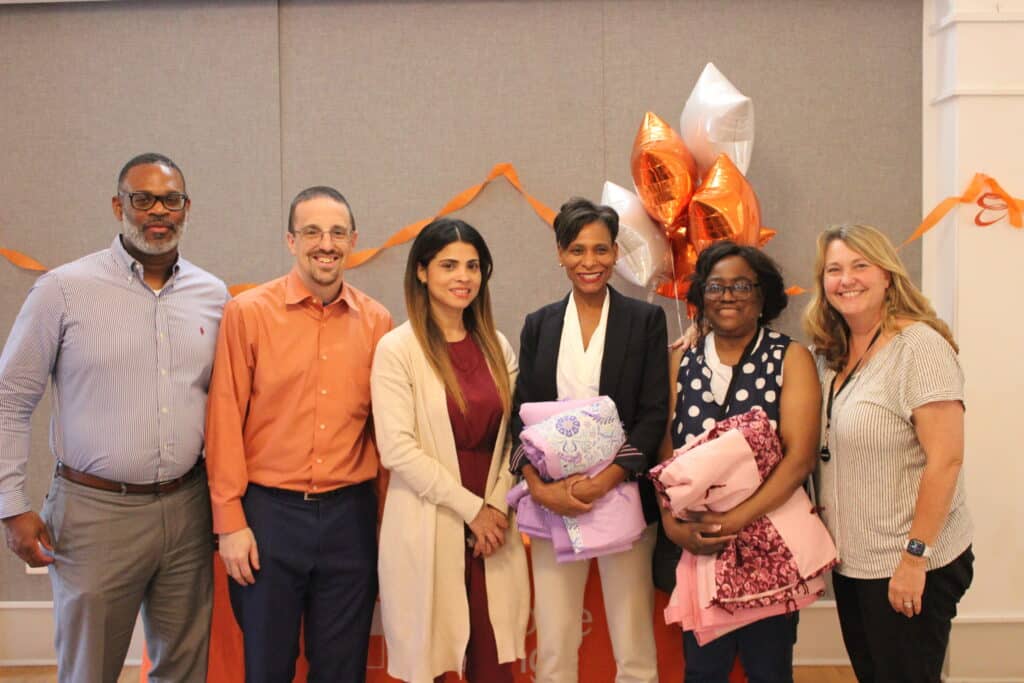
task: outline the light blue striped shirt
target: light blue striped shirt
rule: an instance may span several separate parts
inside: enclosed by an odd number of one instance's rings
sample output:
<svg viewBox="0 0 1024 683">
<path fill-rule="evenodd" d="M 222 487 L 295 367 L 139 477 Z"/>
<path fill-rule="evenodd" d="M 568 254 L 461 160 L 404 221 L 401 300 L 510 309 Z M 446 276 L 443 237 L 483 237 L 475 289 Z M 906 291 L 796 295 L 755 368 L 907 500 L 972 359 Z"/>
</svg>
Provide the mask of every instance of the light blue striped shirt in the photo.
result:
<svg viewBox="0 0 1024 683">
<path fill-rule="evenodd" d="M 29 454 L 30 418 L 51 377 L 53 386 L 49 445 L 54 456 L 70 467 L 111 480 L 130 483 L 149 483 L 177 478 L 192 468 L 202 452 L 206 402 L 220 318 L 228 295 L 225 283 L 180 257 L 163 289 L 155 293 L 143 280 L 143 267 L 126 252 L 117 236 L 110 248 L 84 257 L 41 276 L 32 287 L 0 355 L 0 519 L 30 510 L 25 488 L 25 472 Z"/>
</svg>

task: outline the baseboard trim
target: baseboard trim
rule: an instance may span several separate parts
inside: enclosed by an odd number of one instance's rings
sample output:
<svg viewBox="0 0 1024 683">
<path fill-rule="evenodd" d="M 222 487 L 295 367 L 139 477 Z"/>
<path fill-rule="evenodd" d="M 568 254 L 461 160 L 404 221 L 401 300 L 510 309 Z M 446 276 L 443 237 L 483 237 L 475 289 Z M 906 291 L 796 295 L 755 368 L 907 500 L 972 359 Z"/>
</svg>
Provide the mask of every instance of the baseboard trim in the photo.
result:
<svg viewBox="0 0 1024 683">
<path fill-rule="evenodd" d="M 52 601 L 0 601 L 0 667 L 29 666 L 57 666 L 57 661 L 53 644 L 54 622 Z M 126 666 L 137 666 L 141 665 L 143 635 L 140 621 L 137 620 L 133 636 L 125 662 Z"/>
</svg>

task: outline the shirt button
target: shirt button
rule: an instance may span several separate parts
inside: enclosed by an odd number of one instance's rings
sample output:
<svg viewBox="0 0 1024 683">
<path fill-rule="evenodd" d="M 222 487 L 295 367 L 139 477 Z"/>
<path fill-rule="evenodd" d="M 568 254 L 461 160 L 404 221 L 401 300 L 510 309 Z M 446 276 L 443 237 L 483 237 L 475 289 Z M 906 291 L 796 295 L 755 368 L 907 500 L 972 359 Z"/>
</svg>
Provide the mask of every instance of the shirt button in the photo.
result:
<svg viewBox="0 0 1024 683">
<path fill-rule="evenodd" d="M 161 410 L 161 412 L 165 414 L 168 413 L 168 408 L 166 407 L 162 407 Z"/>
<path fill-rule="evenodd" d="M 316 491 L 318 487 L 316 485 L 312 485 L 312 487 L 311 487 L 313 491 Z"/>
<path fill-rule="evenodd" d="M 162 376 L 166 376 L 167 374 L 167 370 L 162 368 L 161 367 L 160 372 Z"/>
<path fill-rule="evenodd" d="M 321 458 L 317 458 L 316 461 L 319 464 L 323 462 L 323 459 Z"/>
<path fill-rule="evenodd" d="M 324 424 L 320 424 L 319 428 L 322 430 L 326 429 L 326 425 Z M 165 411 L 166 413 L 166 408 Z"/>
<path fill-rule="evenodd" d="M 320 393 L 322 394 L 320 395 L 326 395 L 328 393 L 326 389 L 322 389 Z"/>
<path fill-rule="evenodd" d="M 321 360 L 327 360 L 327 355 L 325 354 L 320 356 Z"/>
</svg>

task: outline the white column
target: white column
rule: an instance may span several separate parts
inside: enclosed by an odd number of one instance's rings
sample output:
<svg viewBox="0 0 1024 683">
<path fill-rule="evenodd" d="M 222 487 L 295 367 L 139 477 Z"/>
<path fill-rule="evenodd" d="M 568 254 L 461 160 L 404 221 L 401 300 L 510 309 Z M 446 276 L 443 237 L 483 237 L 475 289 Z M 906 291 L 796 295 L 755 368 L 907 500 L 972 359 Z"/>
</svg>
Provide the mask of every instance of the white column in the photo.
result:
<svg viewBox="0 0 1024 683">
<path fill-rule="evenodd" d="M 1024 231 L 1011 228 L 1006 218 L 986 229 L 973 224 L 980 207 L 968 206 L 956 210 L 924 239 L 922 283 L 942 317 L 953 326 L 966 378 L 966 440 L 965 457 L 968 503 L 975 521 L 975 577 L 954 622 L 947 664 L 947 681 L 1024 681 L 1024 440 L 1017 431 L 1024 422 Z M 1024 0 L 924 0 L 923 83 L 923 214 L 947 196 L 960 194 L 977 171 L 993 176 L 1012 195 L 1024 198 Z"/>
</svg>

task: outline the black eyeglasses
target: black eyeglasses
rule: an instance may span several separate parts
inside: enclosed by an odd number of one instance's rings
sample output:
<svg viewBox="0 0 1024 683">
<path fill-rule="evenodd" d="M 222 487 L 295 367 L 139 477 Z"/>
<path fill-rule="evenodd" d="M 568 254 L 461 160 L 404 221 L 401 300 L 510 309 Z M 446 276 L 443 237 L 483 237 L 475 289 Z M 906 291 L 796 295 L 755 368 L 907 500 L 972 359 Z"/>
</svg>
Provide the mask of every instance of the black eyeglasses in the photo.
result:
<svg viewBox="0 0 1024 683">
<path fill-rule="evenodd" d="M 170 211 L 180 211 L 184 208 L 188 200 L 188 195 L 184 193 L 173 192 L 162 195 L 155 195 L 151 193 L 142 191 L 138 192 L 130 192 L 122 191 L 121 194 L 127 196 L 130 204 L 134 209 L 142 211 L 147 210 L 153 207 L 158 200 L 164 208 Z"/>
<path fill-rule="evenodd" d="M 704 294 L 705 298 L 715 300 L 720 299 L 724 296 L 726 291 L 731 292 L 734 299 L 742 301 L 750 298 L 755 288 L 760 284 L 746 280 L 739 280 L 729 285 L 726 285 L 719 282 L 712 282 L 705 285 L 704 290 Z"/>
</svg>

